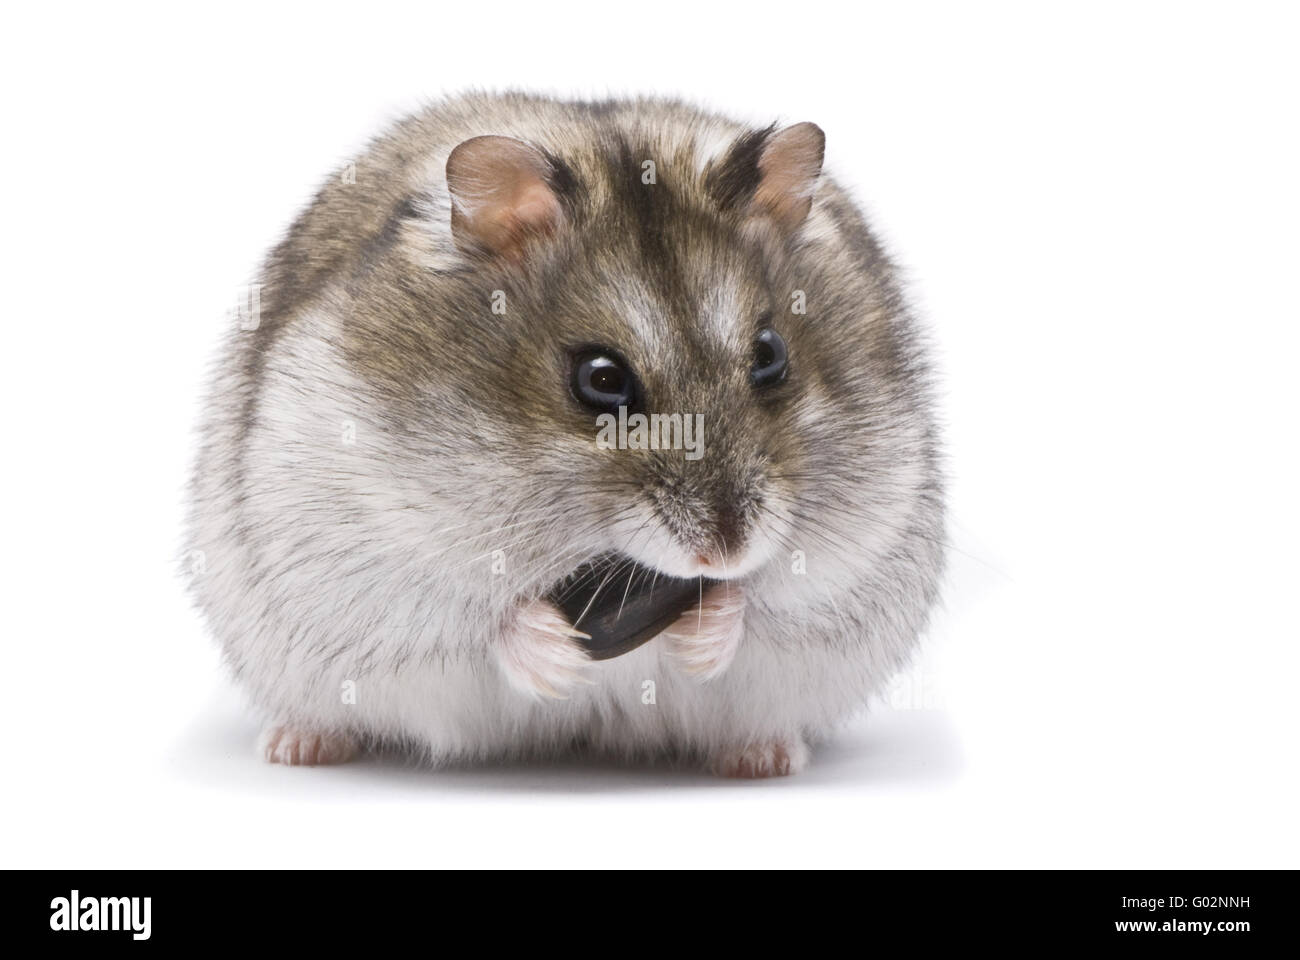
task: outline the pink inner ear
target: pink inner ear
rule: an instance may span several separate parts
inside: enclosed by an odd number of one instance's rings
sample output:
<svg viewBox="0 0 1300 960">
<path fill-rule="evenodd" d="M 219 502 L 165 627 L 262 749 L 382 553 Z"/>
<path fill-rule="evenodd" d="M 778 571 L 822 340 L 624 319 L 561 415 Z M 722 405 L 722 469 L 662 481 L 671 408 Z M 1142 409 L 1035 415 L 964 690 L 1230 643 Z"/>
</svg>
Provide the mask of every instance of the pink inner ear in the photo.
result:
<svg viewBox="0 0 1300 960">
<path fill-rule="evenodd" d="M 555 225 L 560 215 L 560 205 L 553 192 L 543 183 L 534 181 L 522 185 L 513 203 L 513 214 L 520 228 L 532 231 L 548 231 Z"/>
<path fill-rule="evenodd" d="M 531 238 L 551 232 L 560 217 L 559 203 L 549 189 L 542 185 L 529 184 L 519 188 L 514 195 L 503 200 L 483 202 L 467 221 L 466 226 L 475 245 L 510 259 L 522 259 L 524 247 Z M 453 233 L 458 220 L 453 215 Z"/>
<path fill-rule="evenodd" d="M 811 208 L 812 198 L 823 164 L 825 138 L 820 128 L 811 123 L 801 123 L 786 128 L 776 134 L 765 147 L 758 164 L 762 178 L 755 194 L 754 204 L 774 219 L 786 230 L 794 230 L 805 220 Z"/>
<path fill-rule="evenodd" d="M 534 237 L 550 233 L 558 224 L 562 215 L 560 203 L 547 181 L 550 166 L 541 152 L 521 141 L 509 137 L 484 136 L 465 141 L 453 150 L 447 161 L 447 183 L 453 199 L 452 224 L 453 236 L 462 248 L 483 250 L 512 259 L 521 259 L 528 241 Z"/>
</svg>

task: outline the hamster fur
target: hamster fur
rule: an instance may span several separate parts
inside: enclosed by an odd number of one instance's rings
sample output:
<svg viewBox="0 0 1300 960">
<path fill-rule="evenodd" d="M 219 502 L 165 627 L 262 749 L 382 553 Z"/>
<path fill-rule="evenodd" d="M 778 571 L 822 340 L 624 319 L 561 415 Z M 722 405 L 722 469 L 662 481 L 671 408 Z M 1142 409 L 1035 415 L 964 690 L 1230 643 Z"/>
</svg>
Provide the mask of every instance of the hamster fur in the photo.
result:
<svg viewBox="0 0 1300 960">
<path fill-rule="evenodd" d="M 232 672 L 268 721 L 260 747 L 268 760 L 304 764 L 344 761 L 366 746 L 401 745 L 436 764 L 584 752 L 633 761 L 670 757 L 741 777 L 794 773 L 809 761 L 809 747 L 858 710 L 908 661 L 935 598 L 943 561 L 942 487 L 925 349 L 890 265 L 852 201 L 821 171 L 823 136 L 813 124 L 754 129 L 670 100 L 568 102 L 518 93 L 446 99 L 401 122 L 327 182 L 264 263 L 258 313 L 230 326 L 209 387 L 192 490 L 187 552 L 199 558 L 190 585 Z M 612 553 L 663 575 L 721 580 L 670 630 L 618 659 L 592 662 L 545 593 L 585 561 Z M 592 344 L 616 352 L 635 374 L 650 410 L 704 415 L 704 452 L 598 448 L 595 415 L 576 402 L 569 385 L 574 350 Z M 757 332 L 774 328 L 789 347 L 783 382 L 759 391 L 750 382 Z"/>
</svg>

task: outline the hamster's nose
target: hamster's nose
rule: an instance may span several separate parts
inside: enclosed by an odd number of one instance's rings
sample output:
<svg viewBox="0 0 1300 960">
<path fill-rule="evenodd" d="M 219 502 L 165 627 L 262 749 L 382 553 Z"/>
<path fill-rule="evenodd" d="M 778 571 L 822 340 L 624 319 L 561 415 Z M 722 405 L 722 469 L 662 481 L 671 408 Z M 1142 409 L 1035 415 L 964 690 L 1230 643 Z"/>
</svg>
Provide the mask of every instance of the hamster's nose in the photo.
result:
<svg viewBox="0 0 1300 960">
<path fill-rule="evenodd" d="M 707 577 L 716 576 L 721 576 L 724 570 L 724 566 L 721 562 L 719 557 L 709 555 L 705 553 L 697 553 L 695 558 L 698 566 L 698 573 L 703 576 Z"/>
</svg>

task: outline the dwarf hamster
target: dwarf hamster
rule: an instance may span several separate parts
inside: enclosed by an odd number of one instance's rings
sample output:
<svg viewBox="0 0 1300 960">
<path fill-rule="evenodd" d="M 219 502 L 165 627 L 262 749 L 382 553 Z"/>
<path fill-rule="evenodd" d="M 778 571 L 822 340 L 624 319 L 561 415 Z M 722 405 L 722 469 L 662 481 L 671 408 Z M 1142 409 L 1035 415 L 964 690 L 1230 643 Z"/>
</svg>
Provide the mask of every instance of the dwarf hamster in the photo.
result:
<svg viewBox="0 0 1300 960">
<path fill-rule="evenodd" d="M 791 774 L 808 764 L 811 746 L 858 709 L 909 659 L 936 595 L 945 539 L 939 450 L 925 349 L 890 262 L 852 201 L 823 171 L 824 133 L 812 123 L 752 128 L 677 101 L 652 98 L 580 103 L 518 93 L 447 98 L 398 123 L 332 175 L 268 257 L 255 285 L 242 292 L 207 390 L 186 540 L 192 592 L 237 679 L 267 721 L 259 747 L 267 760 L 295 765 L 342 762 L 364 749 L 397 745 L 437 764 L 586 753 L 637 762 L 665 758 L 744 778 Z M 643 602 L 656 583 L 696 582 L 661 632 L 627 652 L 601 659 L 557 591 L 579 571 Z"/>
</svg>

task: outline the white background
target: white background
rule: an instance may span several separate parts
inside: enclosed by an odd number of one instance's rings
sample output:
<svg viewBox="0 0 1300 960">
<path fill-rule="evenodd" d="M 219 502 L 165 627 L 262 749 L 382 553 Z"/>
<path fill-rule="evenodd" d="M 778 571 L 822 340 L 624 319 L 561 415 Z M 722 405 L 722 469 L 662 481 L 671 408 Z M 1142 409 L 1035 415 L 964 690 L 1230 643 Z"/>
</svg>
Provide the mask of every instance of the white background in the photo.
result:
<svg viewBox="0 0 1300 960">
<path fill-rule="evenodd" d="M 4 504 L 2 865 L 35 867 L 571 865 L 1300 867 L 1297 833 L 1296 395 L 1300 180 L 1296 19 L 1282 4 L 670 4 L 383 4 L 366 1 L 289 8 L 223 3 L 202 14 L 167 7 L 8 12 L 1 47 Z M 728 783 L 686 773 L 572 767 L 436 772 L 367 763 L 331 770 L 264 766 L 252 753 L 254 726 L 221 676 L 217 654 L 174 569 L 202 373 L 240 285 L 325 175 L 390 119 L 445 91 L 517 85 L 571 94 L 672 91 L 758 122 L 814 120 L 828 132 L 828 168 L 853 188 L 901 263 L 939 349 L 952 477 L 952 576 L 923 661 L 877 712 L 822 751 L 806 774 L 784 782 Z"/>
</svg>

